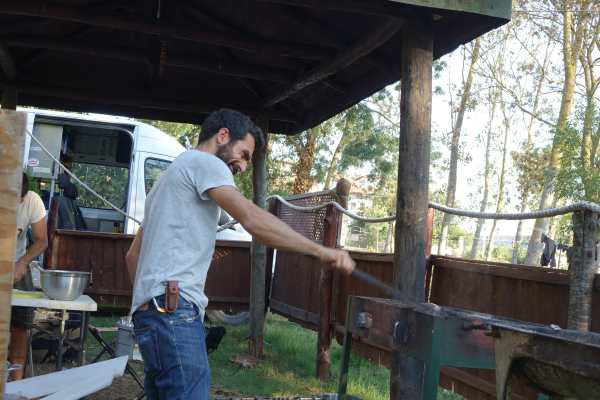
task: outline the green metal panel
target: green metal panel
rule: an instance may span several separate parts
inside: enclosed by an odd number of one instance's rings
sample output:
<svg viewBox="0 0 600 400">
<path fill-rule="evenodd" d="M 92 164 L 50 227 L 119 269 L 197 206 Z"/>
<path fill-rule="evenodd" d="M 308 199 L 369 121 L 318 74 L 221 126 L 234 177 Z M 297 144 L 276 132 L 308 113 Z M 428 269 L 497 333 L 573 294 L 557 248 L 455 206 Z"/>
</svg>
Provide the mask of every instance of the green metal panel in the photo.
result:
<svg viewBox="0 0 600 400">
<path fill-rule="evenodd" d="M 512 0 L 389 0 L 400 3 L 411 5 L 427 7 L 435 9 L 457 11 L 483 15 L 500 18 L 508 20 L 511 18 Z"/>
</svg>

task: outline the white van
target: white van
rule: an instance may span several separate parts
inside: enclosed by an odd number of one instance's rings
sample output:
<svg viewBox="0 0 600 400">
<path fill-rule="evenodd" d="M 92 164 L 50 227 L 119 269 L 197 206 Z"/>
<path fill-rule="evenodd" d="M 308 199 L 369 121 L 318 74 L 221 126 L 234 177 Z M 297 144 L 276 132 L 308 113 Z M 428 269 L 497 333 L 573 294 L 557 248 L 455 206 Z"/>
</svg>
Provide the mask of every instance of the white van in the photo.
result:
<svg viewBox="0 0 600 400">
<path fill-rule="evenodd" d="M 161 174 L 185 148 L 173 137 L 148 124 L 128 118 L 91 114 L 83 114 L 31 109 L 21 109 L 28 114 L 27 128 L 55 158 L 68 166 L 77 177 L 120 209 L 140 222 L 143 218 L 146 195 Z M 122 215 L 77 184 L 77 193 L 75 201 L 82 213 L 84 229 L 88 231 L 134 234 L 139 226 L 135 221 Z M 58 191 L 59 165 L 27 134 L 24 152 L 24 168 L 30 177 L 40 182 L 40 190 L 47 208 L 50 199 Z M 232 229 L 228 229 L 218 234 L 218 240 L 251 240 L 250 235 L 238 224 Z"/>
</svg>

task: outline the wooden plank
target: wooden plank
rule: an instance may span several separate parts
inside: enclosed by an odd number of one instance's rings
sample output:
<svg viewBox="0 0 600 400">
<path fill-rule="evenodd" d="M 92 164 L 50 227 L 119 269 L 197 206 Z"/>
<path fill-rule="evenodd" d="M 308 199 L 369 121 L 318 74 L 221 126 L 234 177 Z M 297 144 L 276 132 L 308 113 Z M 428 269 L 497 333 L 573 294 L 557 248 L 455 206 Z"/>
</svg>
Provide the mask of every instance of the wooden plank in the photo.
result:
<svg viewBox="0 0 600 400">
<path fill-rule="evenodd" d="M 71 53 L 90 57 L 105 58 L 140 64 L 140 68 L 147 68 L 152 64 L 151 59 L 148 55 L 133 48 L 109 46 L 100 43 L 75 41 L 55 40 L 49 40 L 41 36 L 11 36 L 4 39 L 5 43 L 12 47 L 43 49 Z M 248 65 L 235 65 L 197 57 L 193 58 L 169 53 L 169 57 L 163 62 L 166 66 L 208 72 L 218 75 L 232 76 L 270 82 L 277 82 L 287 84 L 293 81 L 294 76 L 284 70 L 266 67 L 259 68 Z"/>
<path fill-rule="evenodd" d="M 61 236 L 75 236 L 91 238 L 99 238 L 119 240 L 128 239 L 133 240 L 136 235 L 131 235 L 119 233 L 98 232 L 88 231 L 84 231 L 61 229 L 56 229 L 54 234 Z"/>
<path fill-rule="evenodd" d="M 263 337 L 265 317 L 265 282 L 266 246 L 260 243 L 253 236 L 251 248 L 251 271 L 250 300 L 249 353 L 253 356 L 259 358 L 263 358 Z M 265 209 L 266 205 L 267 183 L 266 149 L 268 144 L 268 119 L 263 116 L 259 118 L 258 124 L 265 135 L 265 146 L 255 150 L 253 160 L 253 201 L 259 207 Z"/>
<path fill-rule="evenodd" d="M 427 19 L 413 23 L 403 29 L 402 50 L 402 71 L 400 117 L 400 131 L 395 240 L 394 267 L 394 285 L 410 298 L 418 302 L 425 301 L 425 285 L 428 197 L 429 168 L 431 133 L 432 75 L 433 49 L 432 18 L 430 14 Z M 421 398 L 423 391 L 423 364 L 413 359 L 402 357 L 399 352 L 394 352 L 390 377 L 390 399 L 416 400 Z"/>
<path fill-rule="evenodd" d="M 511 16 L 511 0 L 391 0 L 387 2 L 382 2 L 350 0 L 327 0 L 315 1 L 293 0 L 258 0 L 262 2 L 281 4 L 298 7 L 316 8 L 322 10 L 328 10 L 378 16 L 380 17 L 405 16 L 407 12 L 406 8 L 402 8 L 392 3 L 398 3 L 404 5 L 428 7 L 442 11 L 446 10 L 453 11 L 458 11 L 490 16 L 509 20 Z"/>
<path fill-rule="evenodd" d="M 0 110 L 0 256 L 0 376 L 5 376 L 8 345 L 10 336 L 11 294 L 13 282 L 13 271 L 15 258 L 17 233 L 16 222 L 16 212 L 20 199 L 22 176 L 22 158 L 24 142 L 26 121 L 26 114 L 4 110 Z M 4 379 L 0 379 L 0 394 L 4 393 L 5 383 Z"/>
<path fill-rule="evenodd" d="M 446 10 L 464 12 L 490 16 L 508 20 L 511 18 L 512 12 L 512 2 L 509 0 L 389 0 L 393 2 L 424 7 L 428 7 L 440 10 Z"/>
<path fill-rule="evenodd" d="M 229 31 L 206 31 L 199 29 L 198 25 L 171 25 L 164 23 L 150 23 L 143 19 L 124 18 L 103 14 L 86 12 L 85 7 L 77 7 L 68 5 L 48 4 L 36 1 L 24 3 L 19 1 L 3 0 L 0 4 L 0 14 L 38 17 L 61 21 L 70 22 L 114 30 L 133 32 L 211 45 L 242 50 L 254 53 L 268 53 L 294 58 L 313 60 L 328 56 L 328 49 L 315 46 L 310 46 L 299 44 L 290 44 L 250 39 L 247 34 L 236 34 Z"/>
<path fill-rule="evenodd" d="M 53 85 L 40 81 L 33 82 L 27 81 L 21 81 L 17 80 L 9 82 L 0 79 L 0 89 L 15 87 L 21 93 L 37 95 L 44 97 L 55 98 L 59 97 L 69 100 L 69 106 L 74 102 L 90 102 L 113 106 L 127 106 L 130 114 L 132 109 L 148 109 L 160 115 L 159 111 L 176 111 L 195 114 L 202 113 L 209 113 L 223 104 L 209 101 L 200 103 L 197 101 L 207 99 L 182 100 L 170 98 L 160 98 L 156 96 L 149 96 L 147 92 L 130 90 L 124 92 L 115 87 L 104 87 L 100 91 L 87 87 L 85 91 L 70 87 Z M 262 108 L 250 108 L 232 99 L 229 106 L 247 114 L 254 114 L 260 112 L 265 112 L 274 120 L 296 122 L 296 116 L 278 111 L 266 111 Z M 72 108 L 77 109 L 76 103 Z"/>
<path fill-rule="evenodd" d="M 319 315 L 315 313 L 296 307 L 284 303 L 277 300 L 272 299 L 270 300 L 271 308 L 274 312 L 278 313 L 283 316 L 287 317 L 291 317 L 297 320 L 310 323 L 317 327 L 319 323 Z"/>
<path fill-rule="evenodd" d="M 507 264 L 491 263 L 462 259 L 443 257 L 432 255 L 431 260 L 432 264 L 437 268 L 444 268 L 453 269 L 487 275 L 500 276 L 522 280 L 527 280 L 537 282 L 543 282 L 556 285 L 567 286 L 569 281 L 568 273 L 562 270 L 546 268 Z"/>
</svg>

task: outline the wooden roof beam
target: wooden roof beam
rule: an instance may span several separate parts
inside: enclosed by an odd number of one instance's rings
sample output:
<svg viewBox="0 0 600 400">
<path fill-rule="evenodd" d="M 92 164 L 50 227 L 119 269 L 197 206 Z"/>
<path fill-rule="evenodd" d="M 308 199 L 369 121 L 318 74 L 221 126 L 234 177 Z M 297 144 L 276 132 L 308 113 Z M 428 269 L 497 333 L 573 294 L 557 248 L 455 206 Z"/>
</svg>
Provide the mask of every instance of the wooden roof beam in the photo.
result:
<svg viewBox="0 0 600 400">
<path fill-rule="evenodd" d="M 322 10 L 339 11 L 364 15 L 370 15 L 389 18 L 392 17 L 403 19 L 412 15 L 402 10 L 398 10 L 398 4 L 387 4 L 381 1 L 341 0 L 256 0 L 260 2 L 287 5 L 288 6 L 319 9 Z"/>
<path fill-rule="evenodd" d="M 117 49 L 113 46 L 109 47 L 96 44 L 81 43 L 64 41 L 54 41 L 32 36 L 13 36 L 0 39 L 10 47 L 19 47 L 43 49 L 113 59 L 135 63 L 151 65 L 151 61 L 148 56 L 136 50 L 128 48 Z M 205 71 L 221 75 L 240 77 L 264 81 L 288 84 L 293 81 L 295 75 L 272 68 L 228 65 L 228 63 L 212 62 L 197 57 L 193 58 L 171 55 L 165 61 L 165 65 L 169 66 L 195 70 Z"/>
<path fill-rule="evenodd" d="M 225 105 L 217 104 L 203 104 L 171 99 L 159 99 L 149 93 L 143 93 L 135 94 L 130 91 L 126 93 L 108 90 L 101 92 L 90 89 L 83 90 L 79 88 L 74 89 L 66 87 L 45 84 L 40 82 L 16 81 L 12 82 L 0 81 L 0 89 L 15 88 L 21 93 L 37 95 L 52 98 L 67 99 L 71 101 L 78 100 L 95 103 L 110 104 L 138 108 L 177 111 L 189 113 L 208 113 Z M 289 114 L 258 109 L 250 109 L 237 104 L 227 105 L 250 115 L 266 114 L 271 118 L 276 120 L 297 123 L 296 117 Z"/>
<path fill-rule="evenodd" d="M 310 71 L 287 88 L 265 101 L 264 106 L 269 107 L 281 102 L 307 87 L 323 80 L 331 76 L 347 67 L 359 59 L 370 53 L 385 43 L 395 34 L 399 31 L 402 25 L 402 21 L 394 20 L 389 20 L 383 23 L 370 34 L 350 48 L 340 53 L 330 60 Z"/>
<path fill-rule="evenodd" d="M 330 53 L 330 49 L 298 44 L 276 43 L 270 42 L 249 40 L 243 35 L 212 31 L 200 31 L 196 27 L 182 28 L 161 23 L 150 23 L 143 20 L 124 19 L 110 15 L 101 15 L 88 13 L 84 8 L 54 4 L 38 1 L 25 3 L 14 0 L 3 0 L 0 4 L 0 14 L 46 18 L 83 24 L 109 29 L 136 32 L 150 35 L 173 38 L 188 41 L 231 48 L 261 54 L 276 54 L 292 58 L 315 60 L 320 60 L 327 57 Z"/>
</svg>

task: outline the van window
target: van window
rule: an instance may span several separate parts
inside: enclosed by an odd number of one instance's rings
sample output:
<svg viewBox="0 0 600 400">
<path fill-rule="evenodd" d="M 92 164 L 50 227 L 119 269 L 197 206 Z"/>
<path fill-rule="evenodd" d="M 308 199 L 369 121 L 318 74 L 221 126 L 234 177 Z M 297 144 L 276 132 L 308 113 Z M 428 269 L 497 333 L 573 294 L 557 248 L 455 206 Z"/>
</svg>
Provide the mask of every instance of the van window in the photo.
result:
<svg viewBox="0 0 600 400">
<path fill-rule="evenodd" d="M 122 167 L 73 162 L 72 167 L 72 172 L 90 187 L 103 197 L 118 207 L 123 208 L 126 203 L 129 174 L 129 169 Z M 79 189 L 78 203 L 80 207 L 109 209 L 111 207 L 86 190 Z"/>
<path fill-rule="evenodd" d="M 164 171 L 168 168 L 171 163 L 170 161 L 163 160 L 152 158 L 146 158 L 144 165 L 144 179 L 146 195 L 151 190 L 154 184 L 160 177 Z"/>
</svg>

